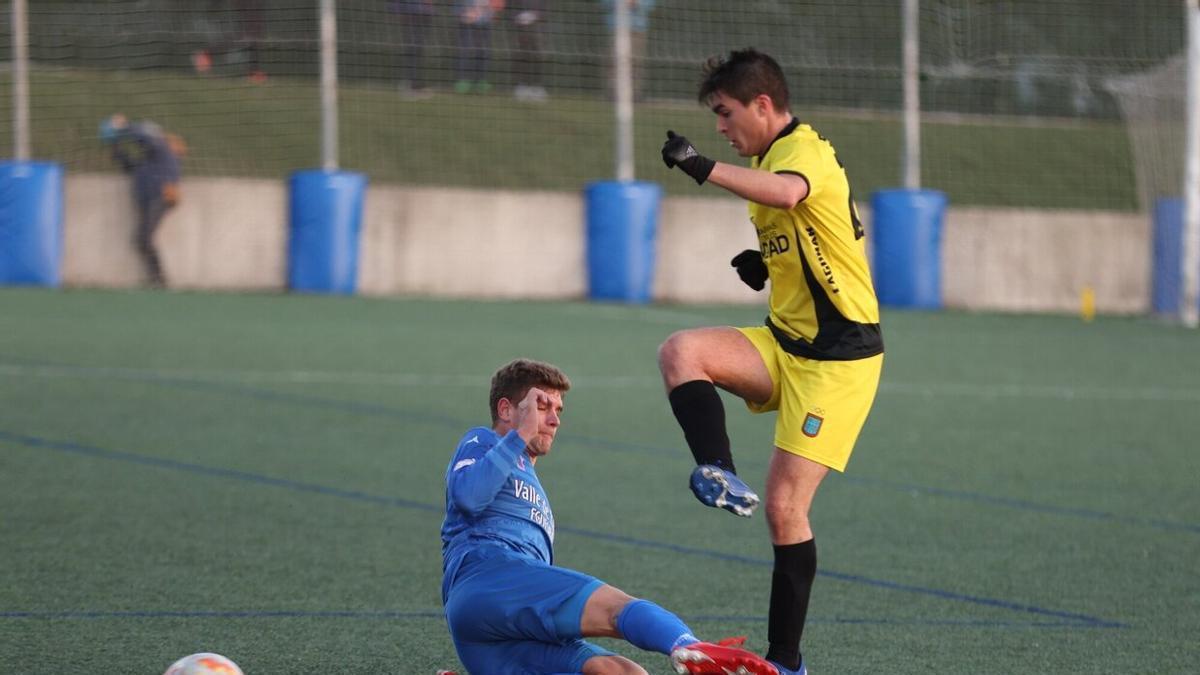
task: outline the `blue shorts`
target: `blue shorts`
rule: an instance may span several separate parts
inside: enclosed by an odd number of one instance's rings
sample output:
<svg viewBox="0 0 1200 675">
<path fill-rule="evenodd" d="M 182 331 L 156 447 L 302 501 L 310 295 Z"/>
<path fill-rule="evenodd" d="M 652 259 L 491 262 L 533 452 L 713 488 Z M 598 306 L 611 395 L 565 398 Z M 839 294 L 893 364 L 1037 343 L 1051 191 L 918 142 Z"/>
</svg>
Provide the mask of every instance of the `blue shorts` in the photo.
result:
<svg viewBox="0 0 1200 675">
<path fill-rule="evenodd" d="M 581 639 L 580 622 L 585 602 L 604 583 L 588 575 L 536 561 L 495 546 L 485 546 L 466 556 L 448 593 L 445 609 L 447 621 L 459 658 L 471 675 L 538 675 L 581 672 L 585 662 L 592 657 L 611 655 L 609 651 Z"/>
</svg>

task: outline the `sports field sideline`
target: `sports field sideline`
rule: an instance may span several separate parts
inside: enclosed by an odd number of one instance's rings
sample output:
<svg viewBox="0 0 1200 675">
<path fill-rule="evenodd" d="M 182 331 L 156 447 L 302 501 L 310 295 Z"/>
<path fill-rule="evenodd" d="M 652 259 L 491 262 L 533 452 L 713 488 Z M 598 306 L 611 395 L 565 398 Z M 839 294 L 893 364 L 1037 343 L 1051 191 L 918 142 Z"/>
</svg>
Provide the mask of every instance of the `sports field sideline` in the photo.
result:
<svg viewBox="0 0 1200 675">
<path fill-rule="evenodd" d="M 118 672 L 156 674 L 185 653 L 214 650 L 235 659 L 247 673 L 388 673 L 425 675 L 458 665 L 441 617 L 439 593 L 443 470 L 461 432 L 487 420 L 487 380 L 494 368 L 516 356 L 531 356 L 561 365 L 574 379 L 555 452 L 537 467 L 555 508 L 558 560 L 677 611 L 706 639 L 748 634 L 750 648 L 764 647 L 771 553 L 761 513 L 748 521 L 697 504 L 685 485 L 692 463 L 657 381 L 655 348 L 673 329 L 710 324 L 754 325 L 762 320 L 762 307 L 604 305 L 581 302 L 480 302 L 295 296 L 0 289 L 0 673 Z M 1196 673 L 1200 653 L 1200 334 L 1149 319 L 1046 317 L 891 311 L 883 316 L 887 352 L 882 389 L 846 475 L 827 479 L 813 514 L 821 564 L 805 640 L 812 673 Z M 761 489 L 773 424 L 726 400 L 740 474 Z M 669 673 L 665 658 L 601 640 L 658 673 Z"/>
</svg>

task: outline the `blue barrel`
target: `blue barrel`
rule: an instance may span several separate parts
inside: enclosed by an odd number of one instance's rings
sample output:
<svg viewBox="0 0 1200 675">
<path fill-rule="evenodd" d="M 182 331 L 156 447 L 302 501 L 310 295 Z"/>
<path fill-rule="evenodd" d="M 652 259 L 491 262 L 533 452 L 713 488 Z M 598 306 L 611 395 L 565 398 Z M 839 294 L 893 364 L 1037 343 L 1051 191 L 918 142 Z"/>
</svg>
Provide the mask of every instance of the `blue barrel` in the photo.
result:
<svg viewBox="0 0 1200 675">
<path fill-rule="evenodd" d="M 367 180 L 364 174 L 336 171 L 306 170 L 293 173 L 289 181 L 289 205 L 290 225 L 288 283 L 291 290 L 316 293 L 353 294 L 356 290 L 361 222 Z"/>
<path fill-rule="evenodd" d="M 63 171 L 61 165 L 49 162 L 5 161 L 0 163 L 0 284 L 49 286 L 56 287 L 60 284 L 60 267 L 62 246 L 63 194 Z"/>
<path fill-rule="evenodd" d="M 1153 312 L 1161 314 L 1174 315 L 1179 312 L 1182 288 L 1182 250 L 1184 227 L 1184 201 L 1179 198 L 1161 198 L 1155 201 L 1153 217 L 1152 266 L 1152 278 L 1151 291 Z"/>
<path fill-rule="evenodd" d="M 588 293 L 591 300 L 645 303 L 651 299 L 656 255 L 656 231 L 661 192 L 660 185 L 648 182 L 624 182 L 606 181 L 590 183 L 586 188 L 586 229 Z"/>
<path fill-rule="evenodd" d="M 875 284 L 880 303 L 887 306 L 922 309 L 940 309 L 942 305 L 941 280 L 941 233 L 945 210 L 948 202 L 946 195 L 940 191 L 896 189 L 879 191 L 872 195 L 873 225 L 871 231 L 874 244 Z"/>
</svg>

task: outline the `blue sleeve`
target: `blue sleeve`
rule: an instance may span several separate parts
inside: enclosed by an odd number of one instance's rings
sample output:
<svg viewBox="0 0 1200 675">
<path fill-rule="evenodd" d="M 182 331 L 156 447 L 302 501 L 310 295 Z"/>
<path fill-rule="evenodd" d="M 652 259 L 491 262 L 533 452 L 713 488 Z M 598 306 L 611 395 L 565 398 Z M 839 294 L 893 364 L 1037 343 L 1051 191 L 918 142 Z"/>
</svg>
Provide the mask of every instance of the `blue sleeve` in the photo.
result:
<svg viewBox="0 0 1200 675">
<path fill-rule="evenodd" d="M 525 450 L 525 442 L 514 430 L 505 435 L 496 445 L 490 448 L 476 444 L 475 448 L 465 449 L 469 447 L 461 444 L 447 475 L 447 493 L 452 504 L 466 514 L 475 515 L 483 511 L 503 488 L 516 466 L 517 459 Z"/>
<path fill-rule="evenodd" d="M 134 123 L 124 130 L 123 134 L 126 138 L 147 146 L 154 145 L 161 140 L 161 135 L 154 132 L 141 123 Z"/>
<path fill-rule="evenodd" d="M 139 144 L 147 154 L 146 161 L 161 161 L 165 158 L 173 157 L 164 132 L 156 124 L 140 122 L 130 125 L 124 133 L 125 137 Z"/>
</svg>

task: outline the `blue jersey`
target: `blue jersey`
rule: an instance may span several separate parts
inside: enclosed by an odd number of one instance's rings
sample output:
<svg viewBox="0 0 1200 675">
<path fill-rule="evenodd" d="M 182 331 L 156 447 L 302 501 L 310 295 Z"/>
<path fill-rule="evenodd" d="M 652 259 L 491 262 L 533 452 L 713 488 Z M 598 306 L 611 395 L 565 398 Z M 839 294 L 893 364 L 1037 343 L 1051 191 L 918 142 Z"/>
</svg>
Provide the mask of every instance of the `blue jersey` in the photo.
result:
<svg viewBox="0 0 1200 675">
<path fill-rule="evenodd" d="M 146 203 L 160 199 L 164 185 L 179 182 L 181 173 L 179 160 L 171 150 L 165 134 L 159 126 L 151 122 L 139 122 L 131 125 L 122 132 L 119 142 L 113 147 L 113 156 L 126 172 L 131 173 L 133 177 L 135 195 L 139 203 Z M 120 141 L 134 142 L 140 151 L 134 155 L 127 153 Z"/>
<path fill-rule="evenodd" d="M 446 471 L 446 515 L 441 532 L 443 547 L 443 602 L 458 572 L 465 554 L 482 546 L 499 546 L 525 557 L 549 564 L 553 562 L 554 521 L 549 502 L 535 472 L 533 462 L 525 453 L 525 441 L 513 430 L 501 438 L 488 427 L 474 427 L 463 436 Z"/>
</svg>

